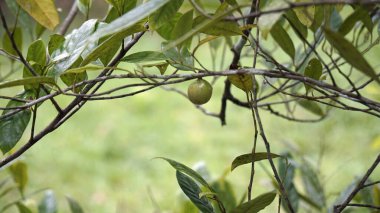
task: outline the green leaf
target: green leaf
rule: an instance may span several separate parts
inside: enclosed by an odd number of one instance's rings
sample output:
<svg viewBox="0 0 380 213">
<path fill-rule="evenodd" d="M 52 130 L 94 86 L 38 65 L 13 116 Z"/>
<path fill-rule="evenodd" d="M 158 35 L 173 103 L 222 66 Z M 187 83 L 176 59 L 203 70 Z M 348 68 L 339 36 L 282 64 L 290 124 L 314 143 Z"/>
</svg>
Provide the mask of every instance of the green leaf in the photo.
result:
<svg viewBox="0 0 380 213">
<path fill-rule="evenodd" d="M 279 175 L 282 181 L 289 200 L 295 212 L 299 211 L 298 210 L 299 204 L 299 196 L 294 184 L 295 168 L 292 157 L 289 153 L 286 153 L 281 155 L 285 158 L 281 158 L 278 162 L 278 167 Z M 282 207 L 287 211 L 285 212 L 290 212 L 286 201 L 281 197 L 281 201 Z"/>
<path fill-rule="evenodd" d="M 325 34 L 326 38 L 333 47 L 339 52 L 340 56 L 344 58 L 347 62 L 360 71 L 370 77 L 375 79 L 380 84 L 380 80 L 374 70 L 359 51 L 347 40 L 339 33 L 332 31 L 328 29 L 324 29 Z"/>
<path fill-rule="evenodd" d="M 0 83 L 0 89 L 12 87 L 26 85 L 38 85 L 44 83 L 55 85 L 55 83 L 54 78 L 50 77 L 42 76 L 36 76 L 32 77 L 28 77 L 21 79 L 11 81 L 7 81 Z"/>
<path fill-rule="evenodd" d="M 295 55 L 295 48 L 293 42 L 290 37 L 289 35 L 281 25 L 278 21 L 276 24 L 274 24 L 270 31 L 270 33 L 273 38 L 285 53 L 287 53 L 294 61 Z"/>
<path fill-rule="evenodd" d="M 176 175 L 178 183 L 182 190 L 186 195 L 201 212 L 206 213 L 214 213 L 213 208 L 206 198 L 199 198 L 199 194 L 202 192 L 198 185 L 190 178 L 186 175 L 177 170 Z"/>
<path fill-rule="evenodd" d="M 315 11 L 316 9 L 314 5 L 307 7 L 305 7 L 295 8 L 294 11 L 301 23 L 306 26 L 309 27 L 311 26 L 314 20 Z M 294 2 L 313 2 L 310 0 L 297 0 Z"/>
<path fill-rule="evenodd" d="M 220 19 L 237 9 L 235 7 L 226 11 L 219 13 L 216 14 L 209 19 L 208 19 L 194 27 L 189 31 L 185 34 L 179 38 L 171 42 L 165 47 L 164 51 L 171 48 L 175 47 L 181 44 L 186 41 L 194 35 L 198 33 L 204 29 L 211 26 L 220 20 Z"/>
<path fill-rule="evenodd" d="M 253 87 L 253 79 L 251 74 L 237 74 L 233 75 L 230 75 L 227 77 L 228 79 L 233 85 L 242 90 L 245 92 L 247 92 L 252 91 Z"/>
<path fill-rule="evenodd" d="M 50 30 L 54 30 L 54 29 L 59 23 L 59 18 L 58 13 L 54 4 L 54 1 L 48 0 L 16 0 L 19 5 L 35 20 L 43 26 Z"/>
<path fill-rule="evenodd" d="M 234 192 L 233 187 L 225 178 L 220 178 L 211 184 L 211 185 L 215 191 L 218 198 L 224 206 L 227 212 L 229 212 L 234 208 L 236 207 L 237 203 Z M 218 208 L 214 207 L 216 212 L 220 212 Z"/>
<path fill-rule="evenodd" d="M 182 172 L 188 175 L 194 179 L 202 185 L 206 187 L 212 192 L 214 192 L 214 191 L 208 183 L 196 172 L 190 168 L 183 164 L 167 158 L 161 157 L 157 157 L 160 159 L 166 160 L 170 165 L 178 171 Z"/>
<path fill-rule="evenodd" d="M 64 74 L 60 76 L 61 80 L 68 86 L 72 86 L 72 85 L 76 84 L 85 80 L 87 80 L 88 77 L 86 71 L 85 73 L 85 69 L 83 72 L 75 73 L 64 73 Z M 85 85 L 82 85 L 78 87 L 75 87 L 71 90 L 75 93 L 79 93 L 82 90 Z"/>
<path fill-rule="evenodd" d="M 317 103 L 313 101 L 307 100 L 299 100 L 298 103 L 300 106 L 312 113 L 319 116 L 323 116 L 325 115 L 323 111 Z"/>
<path fill-rule="evenodd" d="M 34 22 L 33 20 L 24 10 L 20 9 L 20 7 L 15 0 L 5 0 L 7 7 L 14 17 L 18 16 L 17 17 L 17 22 L 21 24 L 23 31 L 32 29 Z"/>
<path fill-rule="evenodd" d="M 205 34 L 217 36 L 229 36 L 242 35 L 242 31 L 237 23 L 233 21 L 228 21 L 220 20 L 207 28 L 205 28 L 200 31 L 201 32 Z M 193 27 L 194 27 L 203 22 L 208 19 L 207 18 L 203 16 L 199 16 L 194 19 Z"/>
<path fill-rule="evenodd" d="M 317 172 L 313 169 L 311 165 L 305 161 L 304 161 L 300 168 L 302 178 L 305 190 L 310 199 L 320 207 L 322 208 L 326 206 L 326 200 L 323 187 L 318 178 L 318 176 Z"/>
<path fill-rule="evenodd" d="M 116 19 L 110 23 L 105 27 L 99 30 L 90 37 L 89 40 L 90 42 L 94 42 L 98 40 L 98 39 L 108 35 L 114 34 L 125 30 L 134 25 L 148 16 L 154 12 L 168 2 L 170 0 L 150 0 L 149 2 L 142 4 L 139 6 L 133 9 L 127 13 Z"/>
<path fill-rule="evenodd" d="M 31 112 L 29 109 L 25 109 L 11 116 L 4 118 L 0 119 L 0 149 L 4 154 L 10 151 L 17 143 L 21 138 L 29 122 L 31 116 Z M 12 107 L 21 106 L 25 103 L 18 101 L 12 100 L 8 102 L 7 107 Z M 27 98 L 26 92 L 17 96 L 17 98 Z M 3 115 L 12 111 L 10 110 L 4 110 Z"/>
<path fill-rule="evenodd" d="M 52 34 L 54 35 L 50 35 L 49 37 L 48 50 L 50 56 L 53 52 L 62 47 L 65 41 L 65 40 L 64 36 L 57 34 Z"/>
<path fill-rule="evenodd" d="M 46 28 L 38 23 L 36 23 L 34 31 L 35 35 L 36 38 L 40 38 L 44 32 L 45 32 Z"/>
<path fill-rule="evenodd" d="M 280 19 L 284 10 L 274 13 L 267 14 L 260 17 L 257 24 L 264 39 L 266 39 L 268 34 L 277 21 Z M 262 9 L 260 10 L 263 11 L 268 11 L 276 9 L 281 8 L 287 7 L 288 5 L 287 1 L 271 1 L 270 4 L 269 4 Z"/>
<path fill-rule="evenodd" d="M 13 55 L 17 55 L 17 53 L 14 49 L 12 45 L 11 41 L 7 33 L 5 32 L 3 36 L 3 38 L 2 42 L 4 50 Z M 22 49 L 23 39 L 22 32 L 21 28 L 18 28 L 18 27 L 14 29 L 10 29 L 11 32 L 14 31 L 13 36 L 15 43 L 18 49 L 20 50 Z"/>
<path fill-rule="evenodd" d="M 9 170 L 13 180 L 17 185 L 21 194 L 22 194 L 23 196 L 25 187 L 27 184 L 28 180 L 28 176 L 27 167 L 26 163 L 25 163 L 21 161 L 18 161 L 14 163 L 9 167 Z"/>
<path fill-rule="evenodd" d="M 148 67 L 155 67 L 159 70 L 161 75 L 163 75 L 166 71 L 169 64 L 168 62 L 158 62 L 160 63 L 146 64 L 145 64 L 142 66 L 143 68 Z"/>
<path fill-rule="evenodd" d="M 231 171 L 232 171 L 239 166 L 250 163 L 254 162 L 268 159 L 268 156 L 266 152 L 258 152 L 254 154 L 254 155 L 252 159 L 252 153 L 244 154 L 237 157 L 233 160 L 231 167 Z M 282 156 L 272 153 L 270 153 L 270 156 L 273 158 L 281 157 Z"/>
<path fill-rule="evenodd" d="M 78 202 L 71 198 L 67 196 L 66 197 L 66 198 L 68 202 L 70 207 L 71 213 L 84 213 L 83 209 L 82 208 L 79 204 Z"/>
<path fill-rule="evenodd" d="M 156 32 L 163 38 L 167 40 L 169 40 L 171 39 L 171 35 L 174 28 L 179 19 L 183 16 L 182 15 L 181 13 L 176 13 L 172 18 L 164 23 L 160 28 L 156 29 Z"/>
<path fill-rule="evenodd" d="M 166 60 L 168 59 L 163 53 L 154 51 L 141 51 L 143 52 L 139 52 L 128 55 L 123 58 L 122 61 L 132 63 L 136 63 L 153 61 L 157 61 Z"/>
<path fill-rule="evenodd" d="M 117 10 L 119 16 L 122 15 L 127 12 L 136 7 L 137 0 L 105 0 L 108 2 Z"/>
<path fill-rule="evenodd" d="M 45 46 L 42 40 L 41 41 L 40 39 L 35 41 L 29 46 L 26 60 L 29 62 L 33 62 L 43 66 L 46 64 L 46 51 Z"/>
<path fill-rule="evenodd" d="M 33 213 L 32 210 L 27 207 L 27 206 L 20 202 L 17 202 L 16 205 L 19 211 L 19 213 Z"/>
<path fill-rule="evenodd" d="M 166 22 L 172 19 L 173 17 L 177 12 L 183 3 L 183 0 L 168 0 L 170 1 L 163 6 L 156 12 L 152 14 L 150 22 L 153 29 L 157 29 L 166 24 Z"/>
<path fill-rule="evenodd" d="M 360 21 L 364 23 L 369 32 L 372 32 L 373 26 L 370 14 L 367 10 L 362 7 L 358 7 L 355 11 L 346 18 L 342 24 L 339 29 L 339 33 L 340 33 L 343 35 L 345 35 L 350 32 L 357 22 Z"/>
<path fill-rule="evenodd" d="M 139 22 L 132 26 L 107 38 L 99 45 L 90 52 L 83 61 L 81 65 L 82 66 L 86 65 L 92 61 L 94 61 L 100 57 L 102 62 L 105 67 L 108 63 L 113 57 L 121 45 L 124 38 L 134 33 L 139 32 L 147 30 L 146 29 L 143 22 Z"/>
<path fill-rule="evenodd" d="M 240 205 L 231 211 L 231 213 L 256 213 L 260 211 L 272 203 L 276 196 L 276 193 L 272 192 L 270 192 L 258 196 L 252 200 L 251 200 Z"/>
<path fill-rule="evenodd" d="M 171 39 L 174 40 L 175 40 L 181 37 L 191 30 L 192 29 L 193 21 L 193 10 L 191 10 L 182 15 L 176 24 L 171 34 Z M 185 46 L 189 47 L 191 43 L 191 36 L 188 40 L 184 41 L 185 45 Z M 182 46 L 180 45 L 182 44 L 178 44 L 178 47 Z"/>
<path fill-rule="evenodd" d="M 322 74 L 322 72 L 323 68 L 321 62 L 316 58 L 314 58 L 310 60 L 306 68 L 305 67 L 304 75 L 310 78 L 317 80 L 319 80 Z M 304 86 L 305 84 L 306 91 L 308 91 L 312 88 L 307 84 L 305 82 Z"/>
<path fill-rule="evenodd" d="M 48 74 L 51 76 L 57 77 L 61 75 L 64 71 L 68 69 L 83 55 L 95 48 L 95 43 L 89 43 L 88 39 L 93 33 L 96 29 L 97 21 L 98 20 L 92 19 L 83 23 L 82 26 L 77 29 L 73 30 L 70 34 L 66 36 L 65 41 L 62 48 L 58 49 L 52 53 L 52 59 L 54 66 L 50 69 Z"/>
<path fill-rule="evenodd" d="M 304 39 L 306 39 L 307 38 L 308 30 L 306 26 L 302 24 L 298 18 L 293 10 L 288 10 L 285 15 L 285 16 L 290 24 L 290 25 L 294 30 L 298 36 Z"/>
<path fill-rule="evenodd" d="M 174 47 L 170 49 L 166 49 L 167 44 L 166 43 L 162 43 L 163 54 L 168 58 L 169 58 L 168 62 L 174 67 L 178 69 L 186 71 L 190 71 L 194 70 L 194 60 L 191 54 L 187 48 L 183 47 L 180 49 L 176 47 Z"/>
<path fill-rule="evenodd" d="M 77 6 L 80 11 L 87 17 L 91 6 L 92 4 L 92 0 L 76 0 Z"/>
</svg>

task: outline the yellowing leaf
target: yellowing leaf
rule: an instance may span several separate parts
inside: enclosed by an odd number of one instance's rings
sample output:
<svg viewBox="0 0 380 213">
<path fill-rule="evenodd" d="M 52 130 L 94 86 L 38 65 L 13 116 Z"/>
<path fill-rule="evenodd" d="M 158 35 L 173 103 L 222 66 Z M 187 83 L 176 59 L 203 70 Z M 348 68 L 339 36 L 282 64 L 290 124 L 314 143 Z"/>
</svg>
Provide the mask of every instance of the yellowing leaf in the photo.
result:
<svg viewBox="0 0 380 213">
<path fill-rule="evenodd" d="M 50 30 L 53 30 L 59 23 L 59 17 L 56 8 L 54 4 L 54 1 L 50 0 L 16 0 L 17 2 L 20 6 L 22 8 L 40 24 Z"/>
<path fill-rule="evenodd" d="M 251 75 L 249 74 L 235 74 L 237 75 L 232 75 L 228 76 L 228 80 L 235 86 L 244 91 L 247 92 L 251 91 L 253 87 L 253 80 Z"/>
<path fill-rule="evenodd" d="M 380 150 L 380 135 L 379 135 L 372 141 L 371 146 L 371 148 L 375 150 Z"/>
</svg>

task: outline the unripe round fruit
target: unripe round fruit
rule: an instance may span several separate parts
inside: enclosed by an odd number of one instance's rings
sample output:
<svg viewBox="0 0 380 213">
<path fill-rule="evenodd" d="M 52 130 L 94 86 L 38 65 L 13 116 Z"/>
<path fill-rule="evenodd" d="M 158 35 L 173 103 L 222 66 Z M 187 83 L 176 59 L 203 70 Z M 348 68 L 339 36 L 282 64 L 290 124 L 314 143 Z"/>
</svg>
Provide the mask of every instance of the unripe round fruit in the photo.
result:
<svg viewBox="0 0 380 213">
<path fill-rule="evenodd" d="M 210 99 L 212 95 L 212 91 L 213 89 L 210 83 L 205 80 L 201 79 L 197 79 L 197 80 L 189 85 L 188 90 L 188 97 L 190 101 L 194 104 L 199 105 L 207 103 Z"/>
</svg>

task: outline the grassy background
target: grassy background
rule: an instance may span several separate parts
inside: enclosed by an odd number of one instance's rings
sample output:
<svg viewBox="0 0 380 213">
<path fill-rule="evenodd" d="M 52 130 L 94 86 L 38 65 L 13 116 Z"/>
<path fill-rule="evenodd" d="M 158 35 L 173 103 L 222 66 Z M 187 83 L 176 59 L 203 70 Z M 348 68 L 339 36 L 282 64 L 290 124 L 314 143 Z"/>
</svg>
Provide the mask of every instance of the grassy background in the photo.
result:
<svg viewBox="0 0 380 213">
<path fill-rule="evenodd" d="M 175 178 L 175 172 L 166 162 L 152 158 L 159 156 L 171 158 L 184 163 L 190 166 L 202 161 L 206 164 L 212 177 L 216 178 L 225 173 L 234 157 L 251 151 L 253 135 L 253 126 L 250 112 L 229 104 L 227 110 L 227 126 L 221 126 L 219 120 L 206 116 L 199 111 L 186 99 L 175 93 L 158 89 L 131 98 L 109 101 L 90 102 L 58 130 L 50 134 L 37 144 L 21 158 L 29 164 L 30 185 L 29 192 L 42 188 L 48 187 L 54 190 L 60 202 L 61 212 L 68 212 L 68 208 L 64 201 L 64 195 L 70 195 L 79 201 L 87 212 L 101 213 L 108 212 L 152 212 L 154 208 L 148 194 L 149 190 L 163 211 L 173 212 L 178 207 L 180 191 Z M 304 156 L 320 168 L 320 176 L 331 203 L 337 194 L 356 177 L 364 173 L 379 151 L 380 147 L 373 144 L 380 135 L 379 119 L 361 113 L 333 110 L 323 122 L 312 124 L 288 122 L 271 115 L 266 112 L 262 113 L 264 126 L 274 154 L 289 150 L 297 150 L 298 154 Z M 248 183 L 249 175 L 249 165 L 237 169 L 226 177 L 233 183 L 237 198 L 242 195 Z M 220 79 L 215 85 L 212 100 L 204 106 L 211 111 L 218 112 L 224 79 Z M 254 196 L 271 188 L 268 178 L 259 166 L 255 182 Z M 133 51 L 159 49 L 160 43 L 154 35 L 147 34 Z M 38 127 L 43 128 L 55 113 L 49 104 L 43 104 L 39 111 Z M 368 57 L 375 66 L 380 53 L 378 48 L 369 53 Z M 203 48 L 200 57 L 210 67 L 207 48 Z M 189 81 L 175 86 L 185 92 Z M 62 97 L 57 100 L 63 105 L 72 99 L 66 97 Z M 306 117 L 311 115 L 301 110 L 298 115 Z M 260 139 L 258 151 L 265 151 Z M 373 175 L 374 179 L 380 175 L 378 171 Z M 131 64 L 125 64 L 126 68 L 132 69 Z M 229 55 L 226 60 L 226 65 L 231 60 Z M 379 91 L 379 87 L 373 87 L 373 91 Z M 113 82 L 109 86 L 124 82 Z M 241 95 L 239 91 L 233 90 L 235 94 Z M 22 141 L 27 139 L 27 132 Z M 1 171 L 0 176 L 6 176 Z M 319 155 L 324 150 L 322 157 Z"/>
</svg>

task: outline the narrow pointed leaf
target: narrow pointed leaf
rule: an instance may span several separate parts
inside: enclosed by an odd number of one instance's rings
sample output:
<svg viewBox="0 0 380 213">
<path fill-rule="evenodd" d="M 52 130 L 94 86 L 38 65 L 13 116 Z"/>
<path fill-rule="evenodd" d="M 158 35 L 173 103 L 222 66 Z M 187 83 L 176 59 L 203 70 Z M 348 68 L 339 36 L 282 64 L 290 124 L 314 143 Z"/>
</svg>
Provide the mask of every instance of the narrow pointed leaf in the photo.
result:
<svg viewBox="0 0 380 213">
<path fill-rule="evenodd" d="M 239 166 L 250 163 L 254 162 L 268 159 L 268 156 L 266 152 L 259 152 L 254 154 L 253 159 L 252 157 L 252 153 L 244 154 L 237 157 L 233 160 L 231 167 L 231 171 L 232 171 Z M 269 155 L 273 158 L 281 157 L 282 156 L 272 153 Z"/>
<path fill-rule="evenodd" d="M 285 53 L 287 53 L 294 61 L 295 55 L 295 48 L 293 42 L 290 37 L 289 35 L 279 22 L 278 22 L 271 28 L 270 33 L 271 35 L 276 42 L 281 48 Z"/>
<path fill-rule="evenodd" d="M 304 75 L 313 79 L 318 80 L 319 80 L 322 74 L 322 72 L 323 68 L 321 63 L 318 59 L 314 58 L 310 60 L 306 68 L 305 67 Z M 306 91 L 309 91 L 311 87 L 309 85 L 305 84 Z"/>
<path fill-rule="evenodd" d="M 276 193 L 274 192 L 271 192 L 267 193 L 260 195 L 252 200 L 244 203 L 240 205 L 231 211 L 231 213 L 256 213 L 260 211 L 272 203 L 276 196 Z"/>
<path fill-rule="evenodd" d="M 157 61 L 166 60 L 168 59 L 163 53 L 154 51 L 144 51 L 140 52 L 134 53 L 124 57 L 122 60 L 122 61 L 132 63 L 146 62 L 153 61 Z"/>
<path fill-rule="evenodd" d="M 174 168 L 178 171 L 182 172 L 188 175 L 194 179 L 202 185 L 206 187 L 211 191 L 213 192 L 214 191 L 208 183 L 196 172 L 190 168 L 183 164 L 167 158 L 161 157 L 157 157 L 164 160 L 165 160 Z"/>
<path fill-rule="evenodd" d="M 22 49 L 23 40 L 23 36 L 21 28 L 18 27 L 14 29 L 10 29 L 10 31 L 14 31 L 13 36 L 13 38 L 17 47 L 19 50 Z M 13 55 L 17 55 L 17 53 L 14 49 L 12 45 L 11 41 L 7 33 L 4 33 L 2 42 L 4 50 Z"/>
<path fill-rule="evenodd" d="M 339 29 L 339 32 L 343 35 L 345 35 L 350 32 L 357 22 L 360 21 L 366 26 L 369 32 L 372 32 L 373 26 L 371 19 L 371 18 L 368 11 L 361 7 L 358 7 L 354 12 L 347 17 L 341 25 Z"/>
<path fill-rule="evenodd" d="M 231 36 L 242 35 L 242 31 L 239 26 L 236 22 L 230 21 L 219 20 L 219 21 L 209 27 L 205 28 L 204 29 L 199 32 L 201 32 L 208 35 L 219 36 Z M 194 19 L 193 27 L 207 20 L 207 18 L 203 16 L 199 16 Z"/>
<path fill-rule="evenodd" d="M 286 12 L 285 16 L 290 24 L 291 26 L 299 37 L 306 39 L 307 38 L 308 30 L 306 26 L 302 24 L 298 18 L 293 10 L 290 10 Z"/>
<path fill-rule="evenodd" d="M 193 10 L 191 10 L 182 15 L 176 24 L 171 34 L 171 39 L 174 40 L 180 38 L 192 29 L 193 21 Z M 191 36 L 186 42 L 187 46 L 189 47 L 191 42 Z M 179 46 L 181 45 L 180 43 Z"/>
<path fill-rule="evenodd" d="M 26 85 L 36 85 L 44 83 L 55 85 L 55 83 L 54 78 L 50 77 L 42 76 L 39 76 L 35 77 L 29 77 L 21 79 L 11 81 L 7 81 L 0 83 L 0 89 L 12 87 Z"/>
<path fill-rule="evenodd" d="M 318 116 L 323 116 L 325 115 L 323 111 L 318 104 L 313 101 L 309 100 L 302 100 L 298 101 L 298 104 L 305 109 L 314 114 Z"/>
<path fill-rule="evenodd" d="M 270 31 L 275 23 L 281 18 L 283 11 L 281 11 L 279 12 L 273 13 L 261 16 L 257 23 L 261 33 L 264 39 L 266 39 Z M 287 7 L 288 5 L 287 1 L 271 1 L 268 5 L 264 7 L 261 11 L 268 11 L 276 9 L 281 8 Z"/>
<path fill-rule="evenodd" d="M 9 170 L 13 180 L 17 185 L 21 194 L 24 194 L 24 189 L 28 182 L 28 176 L 27 167 L 26 163 L 25 163 L 21 161 L 18 161 L 14 163 L 9 167 Z"/>
<path fill-rule="evenodd" d="M 329 42 L 339 53 L 341 57 L 342 57 L 350 64 L 361 72 L 372 78 L 374 78 L 380 84 L 380 80 L 376 73 L 369 63 L 366 60 L 360 52 L 354 47 L 352 43 L 345 39 L 341 34 L 328 29 L 324 29 L 325 34 L 326 38 Z"/>
<path fill-rule="evenodd" d="M 206 198 L 204 197 L 200 198 L 201 190 L 197 184 L 189 177 L 181 172 L 177 170 L 176 173 L 177 180 L 179 185 L 182 190 L 186 195 L 199 210 L 204 213 L 214 213 L 213 208 Z"/>
<path fill-rule="evenodd" d="M 19 211 L 19 213 L 33 213 L 32 210 L 27 207 L 27 206 L 20 202 L 17 202 L 16 205 Z"/>
</svg>

